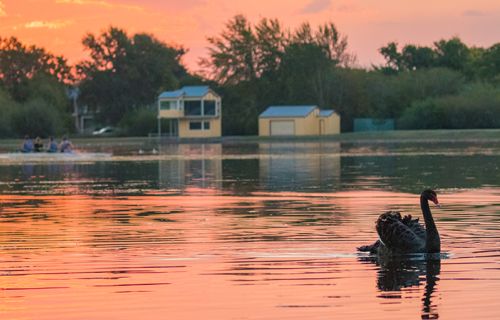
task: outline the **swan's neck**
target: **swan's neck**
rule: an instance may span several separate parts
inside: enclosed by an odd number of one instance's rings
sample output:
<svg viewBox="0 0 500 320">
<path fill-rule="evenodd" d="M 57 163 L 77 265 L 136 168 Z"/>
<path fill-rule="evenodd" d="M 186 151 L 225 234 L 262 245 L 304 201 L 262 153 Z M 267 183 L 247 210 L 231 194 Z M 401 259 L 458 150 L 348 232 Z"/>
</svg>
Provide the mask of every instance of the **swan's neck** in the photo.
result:
<svg viewBox="0 0 500 320">
<path fill-rule="evenodd" d="M 428 200 L 421 195 L 420 201 L 425 223 L 426 229 L 426 251 L 429 253 L 436 253 L 440 252 L 440 239 L 439 234 L 430 210 Z"/>
</svg>

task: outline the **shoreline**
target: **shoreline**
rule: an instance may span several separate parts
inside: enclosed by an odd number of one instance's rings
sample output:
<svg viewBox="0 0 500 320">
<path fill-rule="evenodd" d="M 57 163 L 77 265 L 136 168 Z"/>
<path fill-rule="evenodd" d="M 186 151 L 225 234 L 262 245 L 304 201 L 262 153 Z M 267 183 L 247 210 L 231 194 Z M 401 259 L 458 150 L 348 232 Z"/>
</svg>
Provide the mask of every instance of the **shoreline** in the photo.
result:
<svg viewBox="0 0 500 320">
<path fill-rule="evenodd" d="M 425 142 L 436 143 L 440 142 L 447 143 L 466 142 L 496 141 L 500 141 L 500 129 L 488 129 L 446 130 L 405 130 L 383 131 L 359 132 L 351 132 L 328 136 L 291 136 L 271 137 L 249 136 L 225 136 L 217 138 L 189 138 L 163 137 L 159 140 L 158 137 L 121 137 L 109 136 L 107 137 L 77 136 L 70 138 L 77 147 L 93 146 L 120 146 L 150 144 L 181 144 L 204 143 L 239 144 L 267 142 L 334 142 L 357 143 L 375 143 L 379 144 L 388 143 L 421 143 Z M 18 147 L 23 139 L 9 139 L 0 139 L 0 152 L 12 152 Z"/>
</svg>

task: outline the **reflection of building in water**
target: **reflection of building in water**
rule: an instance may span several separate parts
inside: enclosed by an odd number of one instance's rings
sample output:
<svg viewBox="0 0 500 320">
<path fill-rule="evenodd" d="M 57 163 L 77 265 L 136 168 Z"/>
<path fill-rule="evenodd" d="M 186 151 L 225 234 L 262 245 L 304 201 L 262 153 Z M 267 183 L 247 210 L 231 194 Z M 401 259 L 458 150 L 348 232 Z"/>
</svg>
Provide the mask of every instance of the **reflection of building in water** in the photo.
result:
<svg viewBox="0 0 500 320">
<path fill-rule="evenodd" d="M 271 189 L 285 189 L 289 190 L 298 189 L 309 189 L 330 190 L 335 188 L 339 184 L 340 180 L 341 162 L 340 157 L 340 143 L 336 142 L 318 142 L 281 142 L 259 143 L 260 158 L 259 162 L 260 180 L 262 184 Z"/>
<path fill-rule="evenodd" d="M 222 185 L 222 161 L 221 159 L 222 147 L 220 143 L 218 144 L 173 144 L 160 147 L 160 155 L 174 156 L 164 160 L 159 159 L 159 184 L 161 188 L 176 189 L 184 189 L 188 187 L 193 187 L 215 189 L 220 189 Z"/>
</svg>

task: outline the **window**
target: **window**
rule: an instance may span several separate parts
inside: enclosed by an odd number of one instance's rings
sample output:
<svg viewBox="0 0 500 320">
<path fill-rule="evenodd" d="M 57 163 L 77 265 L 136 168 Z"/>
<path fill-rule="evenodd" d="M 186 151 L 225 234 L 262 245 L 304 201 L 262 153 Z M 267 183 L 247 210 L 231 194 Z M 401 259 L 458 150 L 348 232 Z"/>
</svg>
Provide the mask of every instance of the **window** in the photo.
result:
<svg viewBox="0 0 500 320">
<path fill-rule="evenodd" d="M 192 130 L 201 130 L 202 128 L 202 122 L 200 121 L 190 121 L 189 124 L 189 129 Z"/>
<path fill-rule="evenodd" d="M 176 101 L 160 101 L 160 109 L 163 110 L 173 110 L 177 109 L 176 106 Z"/>
<path fill-rule="evenodd" d="M 190 121 L 189 124 L 189 130 L 210 130 L 210 122 L 208 121 Z"/>
<path fill-rule="evenodd" d="M 216 101 L 212 100 L 205 100 L 204 103 L 204 115 L 216 115 Z"/>
<path fill-rule="evenodd" d="M 170 108 L 170 102 L 168 101 L 160 101 L 160 109 L 165 110 L 169 110 Z"/>
<path fill-rule="evenodd" d="M 201 116 L 201 101 L 184 101 L 184 105 L 185 115 L 196 115 Z"/>
</svg>

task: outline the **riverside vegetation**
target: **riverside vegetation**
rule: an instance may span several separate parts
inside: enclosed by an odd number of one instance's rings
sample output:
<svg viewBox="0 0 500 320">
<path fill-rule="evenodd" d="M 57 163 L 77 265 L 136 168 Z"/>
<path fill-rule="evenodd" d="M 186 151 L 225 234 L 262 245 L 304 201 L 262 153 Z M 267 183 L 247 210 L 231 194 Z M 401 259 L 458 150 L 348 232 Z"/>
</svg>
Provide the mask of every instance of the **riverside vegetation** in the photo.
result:
<svg viewBox="0 0 500 320">
<path fill-rule="evenodd" d="M 357 65 L 355 54 L 349 51 L 347 37 L 339 32 L 333 23 L 329 22 L 314 28 L 307 22 L 292 31 L 277 20 L 264 18 L 252 25 L 245 16 L 237 15 L 228 21 L 220 34 L 208 38 L 209 54 L 199 62 L 203 72 L 195 74 L 188 71 L 182 60 L 187 48 L 165 44 L 148 33 L 128 34 L 122 29 L 111 27 L 99 34 L 86 34 L 82 41 L 83 49 L 88 52 L 88 59 L 71 66 L 63 56 L 57 56 L 38 46 L 24 44 L 14 37 L 0 37 L 0 137 L 17 137 L 25 134 L 47 136 L 73 131 L 72 103 L 68 97 L 68 90 L 79 88 L 78 105 L 97 111 L 98 123 L 119 126 L 125 135 L 145 135 L 156 130 L 155 100 L 160 92 L 184 85 L 208 84 L 223 96 L 223 135 L 255 135 L 257 131 L 257 116 L 270 104 L 315 104 L 324 108 L 334 108 L 342 116 L 342 131 L 352 131 L 352 119 L 358 117 L 395 118 L 399 129 L 459 129 L 500 127 L 500 42 L 488 47 L 469 46 L 456 37 L 437 41 L 430 46 L 388 44 L 378 49 L 385 59 L 385 64 L 362 68 Z"/>
</svg>

